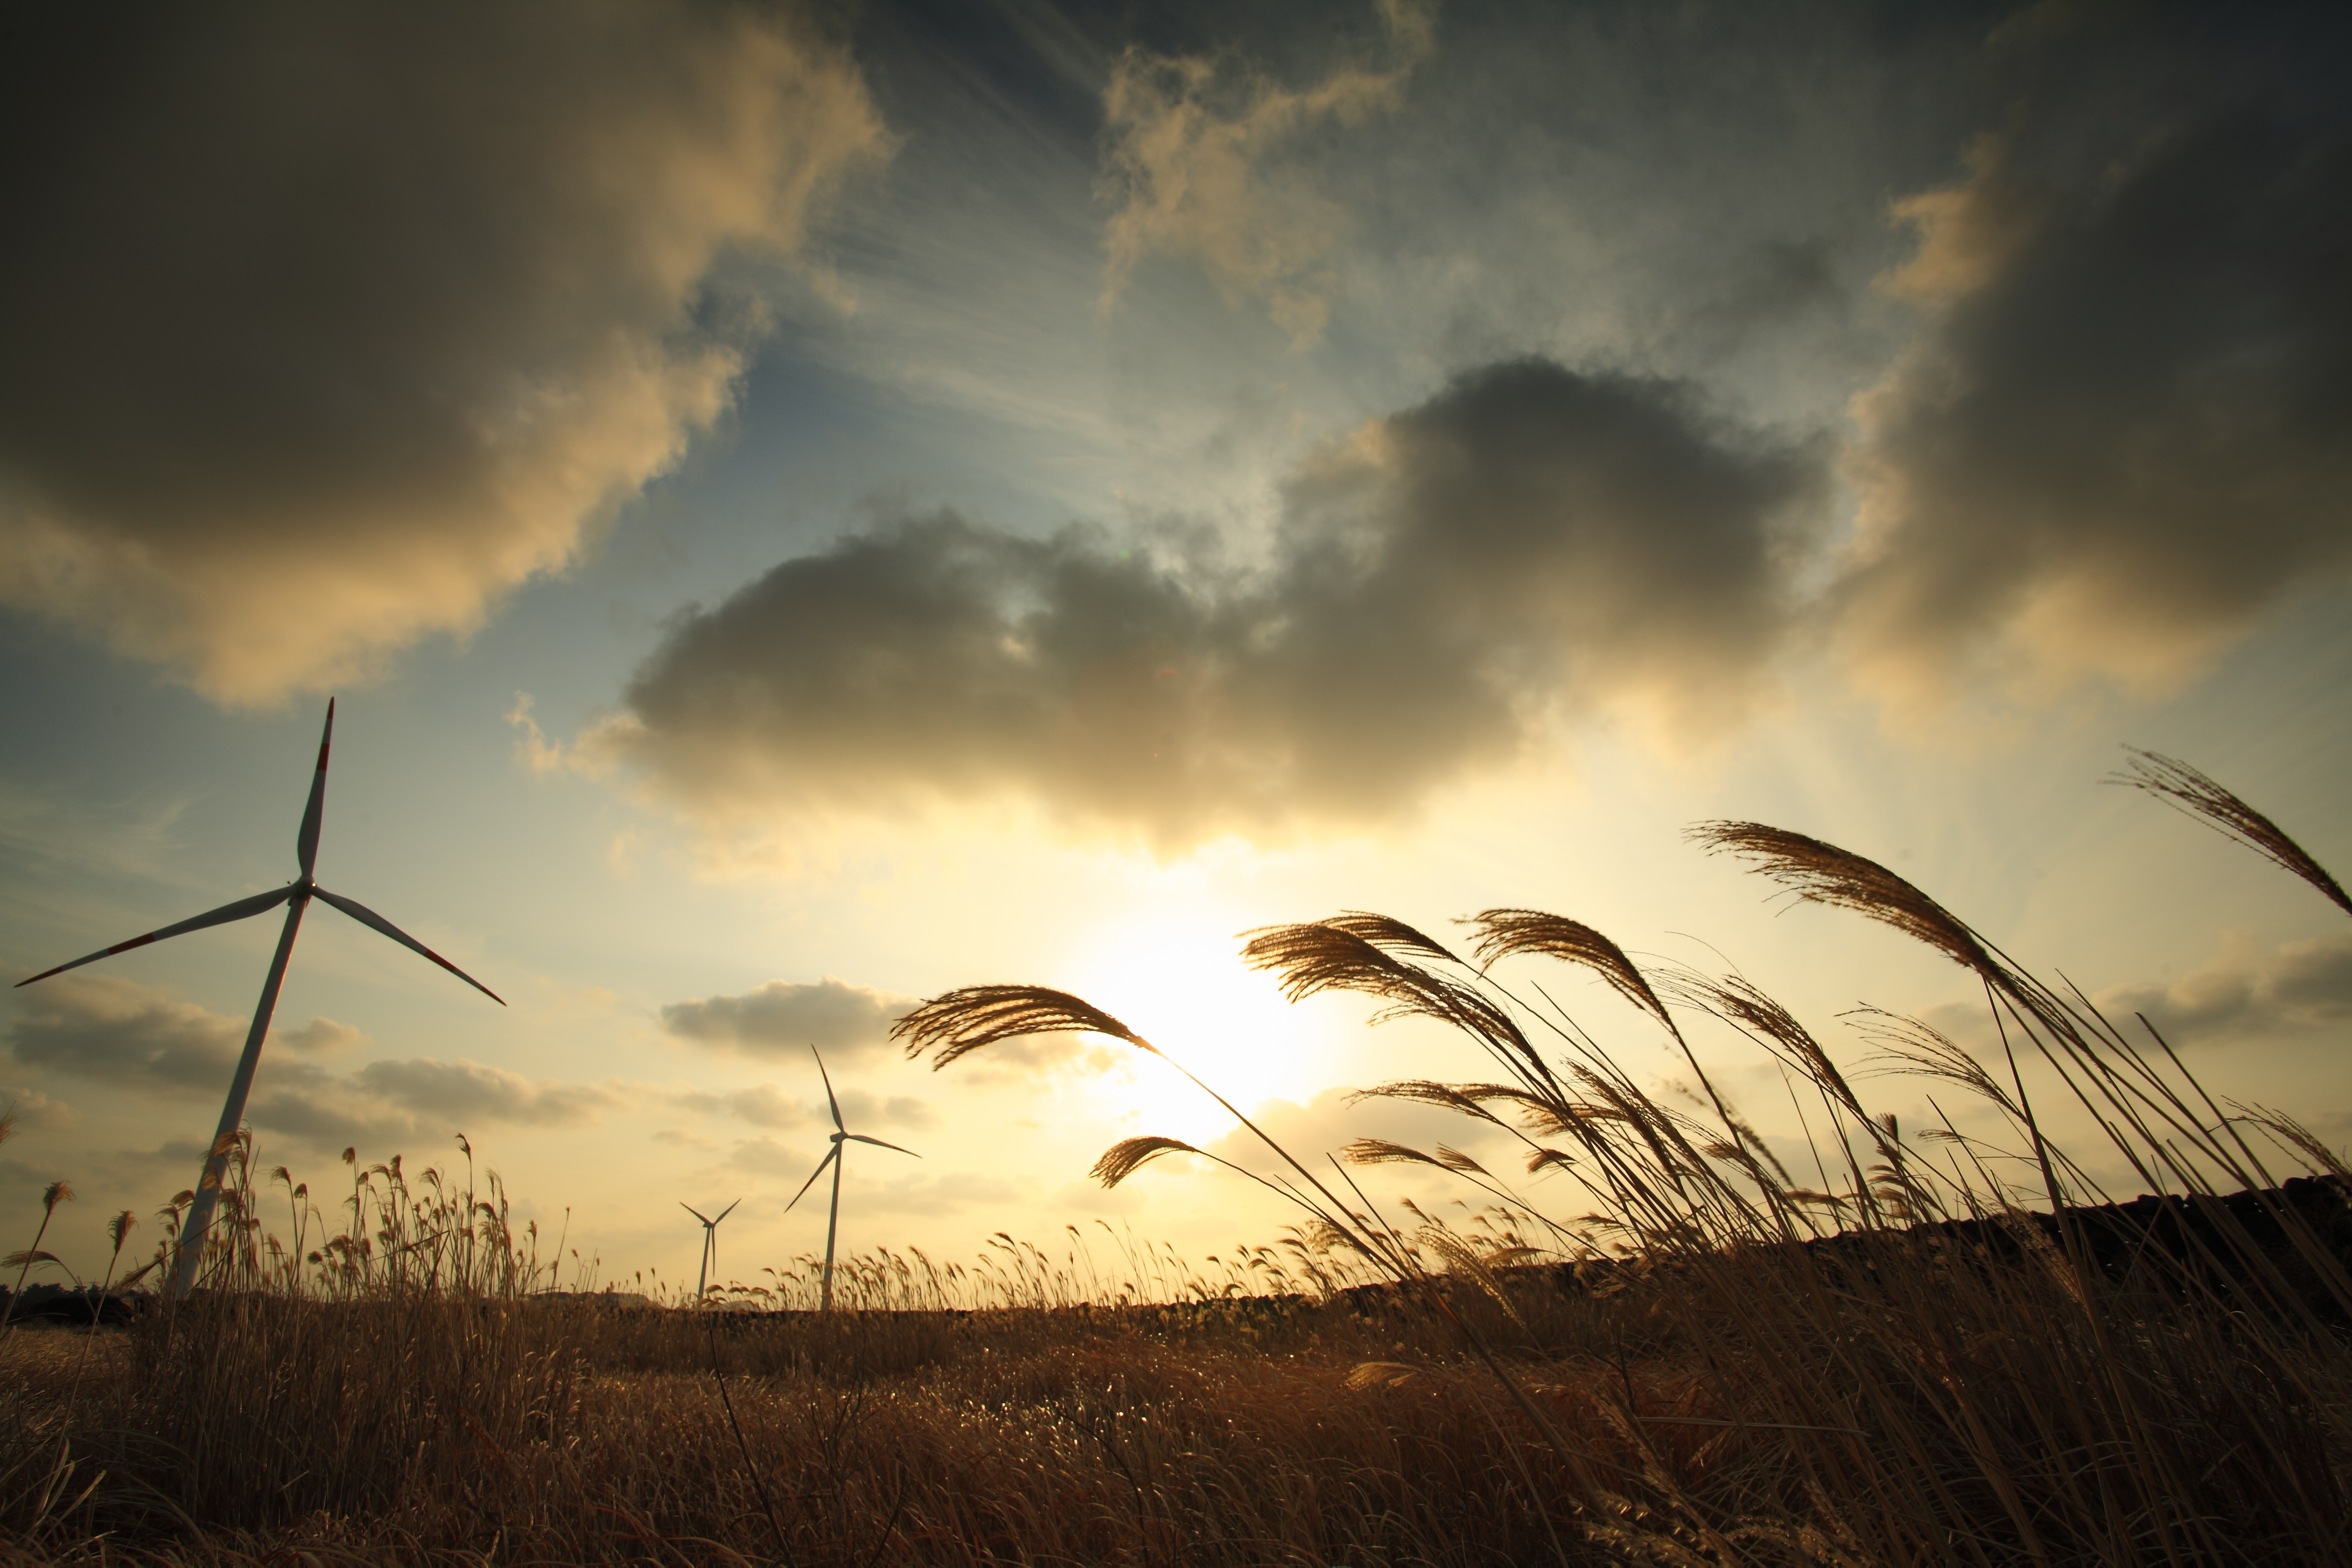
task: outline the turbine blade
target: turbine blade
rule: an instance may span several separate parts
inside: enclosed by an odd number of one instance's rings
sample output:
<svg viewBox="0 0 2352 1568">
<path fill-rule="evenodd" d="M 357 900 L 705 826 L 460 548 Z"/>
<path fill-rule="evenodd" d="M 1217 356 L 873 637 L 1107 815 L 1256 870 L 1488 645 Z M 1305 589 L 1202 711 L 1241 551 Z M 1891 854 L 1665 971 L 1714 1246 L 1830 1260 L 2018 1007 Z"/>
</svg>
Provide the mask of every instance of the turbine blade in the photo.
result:
<svg viewBox="0 0 2352 1568">
<path fill-rule="evenodd" d="M 207 912 L 114 945 L 56 967 L 17 983 L 20 987 L 117 953 L 191 931 L 257 915 L 286 902 L 298 889 L 291 884 L 227 904 Z"/>
<path fill-rule="evenodd" d="M 909 1154 L 914 1157 L 922 1158 L 915 1152 L 873 1137 L 858 1134 L 848 1134 L 847 1137 L 853 1140 Z"/>
<path fill-rule="evenodd" d="M 839 1157 L 840 1145 L 836 1142 L 820 1163 L 799 1191 L 786 1206 L 786 1213 L 797 1203 L 799 1197 L 804 1194 L 829 1165 Z"/>
<path fill-rule="evenodd" d="M 740 1205 L 740 1198 L 730 1204 L 720 1214 L 717 1218 L 709 1223 L 714 1226 L 730 1214 L 733 1208 Z"/>
<path fill-rule="evenodd" d="M 334 712 L 334 700 L 331 698 L 312 784 L 298 835 L 298 857 L 303 879 L 310 879 L 313 875 L 322 823 L 323 805 Z"/>
<path fill-rule="evenodd" d="M 502 998 L 468 974 L 367 908 L 348 898 L 334 894 L 322 888 L 313 888 L 315 895 L 352 918 L 415 952 L 476 988 L 504 1006 Z"/>
<path fill-rule="evenodd" d="M 845 1132 L 837 1100 L 830 1084 L 829 1076 L 824 1069 L 821 1056 L 812 1044 L 812 1052 L 816 1058 L 824 1084 L 832 1117 L 837 1131 Z"/>
<path fill-rule="evenodd" d="M 681 1202 L 681 1206 L 709 1227 L 714 1223 L 690 1205 Z"/>
</svg>

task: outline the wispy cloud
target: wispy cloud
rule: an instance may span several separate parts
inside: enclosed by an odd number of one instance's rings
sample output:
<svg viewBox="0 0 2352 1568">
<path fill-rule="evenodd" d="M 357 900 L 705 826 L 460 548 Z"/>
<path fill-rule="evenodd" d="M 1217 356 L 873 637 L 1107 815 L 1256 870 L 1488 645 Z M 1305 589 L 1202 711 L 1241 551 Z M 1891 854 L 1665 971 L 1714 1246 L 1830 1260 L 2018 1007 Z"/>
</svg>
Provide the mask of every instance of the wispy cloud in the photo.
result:
<svg viewBox="0 0 2352 1568">
<path fill-rule="evenodd" d="M 1105 142 L 1100 191 L 1119 204 L 1106 226 L 1102 309 L 1109 310 L 1139 264 L 1156 252 L 1192 259 L 1230 304 L 1259 303 L 1299 348 L 1312 345 L 1324 332 L 1338 279 L 1328 258 L 1345 232 L 1348 215 L 1299 169 L 1283 166 L 1278 156 L 1284 145 L 1334 122 L 1346 127 L 1396 106 L 1409 73 L 1432 47 L 1433 8 L 1417 0 L 1381 0 L 1379 9 L 1394 64 L 1386 71 L 1344 65 L 1310 88 L 1287 89 L 1227 58 L 1131 50 L 1118 60 L 1104 93 Z"/>
<path fill-rule="evenodd" d="M 16 864 L 45 864 L 84 876 L 94 871 L 119 877 L 152 878 L 176 844 L 177 828 L 190 804 L 184 797 L 147 795 L 120 804 L 101 803 L 53 787 L 44 788 L 0 776 L 0 845 Z"/>
</svg>

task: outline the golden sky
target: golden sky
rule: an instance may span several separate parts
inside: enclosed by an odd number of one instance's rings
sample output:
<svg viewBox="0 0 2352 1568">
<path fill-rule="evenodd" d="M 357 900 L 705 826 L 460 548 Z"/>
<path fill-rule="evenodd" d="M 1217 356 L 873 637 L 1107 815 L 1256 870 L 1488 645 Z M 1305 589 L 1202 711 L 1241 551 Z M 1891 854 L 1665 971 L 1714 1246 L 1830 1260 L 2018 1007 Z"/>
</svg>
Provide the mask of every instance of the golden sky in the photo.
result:
<svg viewBox="0 0 2352 1568">
<path fill-rule="evenodd" d="M 1047 1242 L 1099 1219 L 1201 1256 L 1290 1221 L 1234 1177 L 1172 1160 L 1106 1194 L 1085 1173 L 1116 1138 L 1165 1132 L 1251 1163 L 1227 1116 L 1160 1062 L 1098 1037 L 1025 1041 L 932 1072 L 884 1037 L 916 1000 L 986 981 L 1063 986 L 1120 1016 L 1307 1154 L 1365 1135 L 1486 1148 L 1457 1119 L 1346 1096 L 1388 1078 L 1476 1076 L 1468 1047 L 1331 996 L 1292 1006 L 1237 954 L 1248 929 L 1369 908 L 1431 931 L 1494 906 L 1548 908 L 1606 931 L 1643 963 L 1745 972 L 1857 1058 L 1856 1005 L 1916 1013 L 1978 1044 L 1965 976 L 1893 934 L 1785 898 L 1681 837 L 1704 818 L 1771 821 L 1883 859 L 2032 965 L 2164 1028 L 2215 1088 L 2352 1138 L 2352 937 L 2313 893 L 2134 791 L 2097 787 L 2132 742 L 2197 763 L 2344 868 L 2352 554 L 2352 169 L 2336 22 L 2068 6 L 1230 5 L 661 5 L 49 16 L 8 51 L 0 343 L 0 959 L 15 978 L 285 880 L 326 697 L 340 704 L 320 872 L 499 991 L 505 1010 L 325 908 L 307 917 L 248 1110 L 264 1162 L 331 1191 L 342 1151 L 446 1163 L 462 1132 L 532 1215 L 620 1279 L 691 1270 L 700 1231 L 676 1205 L 725 1205 L 721 1273 L 744 1278 L 823 1246 L 821 1205 L 783 1206 L 825 1149 L 818 1046 L 856 1130 L 919 1152 L 853 1149 L 843 1238 L 966 1258 L 997 1231 Z M 0 1226 L 32 1230 L 44 1182 L 77 1186 L 48 1242 L 78 1269 L 102 1265 L 101 1220 L 192 1184 L 275 938 L 268 919 L 184 936 L 11 993 L 0 1088 L 20 1121 L 0 1154 Z M 1586 975 L 1544 981 L 1637 1074 L 1674 1079 L 1662 1037 Z M 1795 1153 L 1802 1132 L 1768 1063 L 1702 1030 L 1694 1042 L 1750 1118 Z M 1375 1197 L 1482 1201 L 1436 1172 L 1381 1167 Z M 1919 1085 L 1878 1079 L 1887 1111 L 1928 1117 Z"/>
</svg>

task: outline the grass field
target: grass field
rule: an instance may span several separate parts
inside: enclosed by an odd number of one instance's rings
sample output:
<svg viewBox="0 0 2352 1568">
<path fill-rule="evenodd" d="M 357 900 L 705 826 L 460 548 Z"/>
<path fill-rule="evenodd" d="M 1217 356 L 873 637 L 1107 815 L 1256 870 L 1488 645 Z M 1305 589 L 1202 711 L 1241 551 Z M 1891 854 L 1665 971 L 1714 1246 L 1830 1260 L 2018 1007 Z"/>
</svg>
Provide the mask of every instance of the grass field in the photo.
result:
<svg viewBox="0 0 2352 1568">
<path fill-rule="evenodd" d="M 968 1268 L 879 1253 L 844 1267 L 835 1313 L 815 1313 L 806 1272 L 703 1302 L 626 1306 L 548 1291 L 558 1272 L 469 1175 L 352 1165 L 351 1195 L 325 1209 L 291 1178 L 234 1163 L 204 1294 L 120 1329 L 13 1331 L 0 1341 L 0 1520 L 23 1561 L 1169 1564 L 1516 1563 L 2161 1564 L 2352 1563 L 2352 1318 L 2338 1159 L 2288 1117 L 2222 1103 L 2157 1038 L 2037 980 L 1916 888 L 1835 847 L 1750 824 L 1708 824 L 1698 836 L 1806 896 L 1897 926 L 1978 974 L 2008 1047 L 1987 1061 L 1905 1019 L 1884 1019 L 1879 1060 L 1995 1111 L 2007 1135 L 1992 1140 L 1878 1117 L 1804 1026 L 1745 980 L 1639 969 L 1601 932 L 1537 910 L 1487 910 L 1465 957 L 1402 923 L 1361 914 L 1258 932 L 1247 952 L 1298 996 L 1350 989 L 1459 1028 L 1492 1053 L 1492 1080 L 1378 1088 L 1511 1129 L 1559 1201 L 1538 1215 L 1503 1200 L 1467 1227 L 1378 1213 L 1343 1170 L 1262 1175 L 1300 1205 L 1297 1229 L 1205 1279 L 1147 1247 L 1105 1275 L 1079 1247 L 1003 1247 Z M 1822 1178 L 1802 1185 L 1689 1058 L 1692 1110 L 1646 1093 L 1513 967 L 1535 959 L 1594 970 L 1670 1036 L 1709 1015 L 1778 1059 L 1807 1097 Z M 1034 986 L 977 986 L 928 1002 L 899 1025 L 909 1049 L 947 1058 L 1041 1030 L 1078 1029 L 1158 1047 L 1080 999 Z M 2266 853 L 2352 913 L 2344 891 L 2261 814 L 2179 763 L 2143 758 L 2138 781 Z M 2105 1147 L 2061 1149 L 2031 1107 L 2019 1061 L 2091 1113 Z M 1504 1191 L 1496 1173 L 1454 1151 L 1364 1142 L 1354 1163 L 1429 1162 Z M 2186 1202 L 2083 1217 L 2105 1167 Z M 1149 1137 L 1114 1145 L 1097 1170 L 1109 1183 L 1186 1146 Z"/>
</svg>

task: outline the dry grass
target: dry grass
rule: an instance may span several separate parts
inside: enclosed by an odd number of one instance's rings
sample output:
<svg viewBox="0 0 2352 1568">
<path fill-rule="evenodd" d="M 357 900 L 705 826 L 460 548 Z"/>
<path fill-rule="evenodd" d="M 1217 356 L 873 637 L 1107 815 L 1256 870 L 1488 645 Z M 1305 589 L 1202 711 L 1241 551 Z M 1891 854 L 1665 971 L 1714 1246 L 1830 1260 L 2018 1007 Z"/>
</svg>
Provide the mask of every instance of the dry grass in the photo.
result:
<svg viewBox="0 0 2352 1568">
<path fill-rule="evenodd" d="M 837 1313 L 632 1308 L 546 1291 L 555 1273 L 491 1188 L 354 1162 L 347 1217 L 334 1235 L 285 1174 L 291 1247 L 273 1246 L 241 1156 L 210 1269 L 222 1289 L 123 1331 L 14 1332 L 0 1340 L 0 1514 L 23 1561 L 1181 1564 L 1623 1563 L 2037 1565 L 2348 1563 L 2352 1300 L 2335 1186 L 2220 1203 L 2302 1171 L 2344 1179 L 2336 1156 L 2288 1118 L 2218 1103 L 2151 1031 L 2120 1028 L 1887 869 L 1834 847 L 1753 824 L 1709 824 L 1699 835 L 1810 897 L 1901 928 L 1977 974 L 2007 1045 L 1988 1061 L 1904 1018 L 1867 1019 L 1880 1069 L 1970 1100 L 2007 1131 L 1978 1138 L 1883 1117 L 1804 1025 L 1744 978 L 1643 970 L 1601 932 L 1545 912 L 1506 908 L 1475 918 L 1466 958 L 1413 927 L 1362 912 L 1253 932 L 1246 952 L 1301 998 L 1339 988 L 1449 1025 L 1490 1054 L 1492 1081 L 1409 1080 L 1374 1089 L 1510 1129 L 1558 1201 L 1528 1213 L 1504 1175 L 1455 1150 L 1360 1141 L 1355 1162 L 1419 1161 L 1486 1187 L 1497 1203 L 1467 1229 L 1380 1216 L 1345 1174 L 1318 1178 L 1284 1152 L 1266 1181 L 1302 1204 L 1302 1228 L 1197 1277 L 1162 1250 L 1129 1242 L 1106 1273 L 1077 1239 L 1056 1254 L 1002 1239 L 971 1267 L 878 1252 L 843 1267 Z M 1709 1081 L 1682 1034 L 1698 1019 L 1744 1035 L 1807 1094 L 1821 1187 L 1803 1187 Z M 927 1003 L 901 1033 L 940 1063 L 1025 1032 L 1075 1028 L 1160 1048 L 1077 998 L 1035 987 L 988 985 Z M 1644 1090 L 1543 988 L 1544 962 L 1595 971 L 1698 1075 L 1689 1110 Z M 2151 777 L 2275 860 L 2291 838 L 2211 781 L 2170 763 Z M 2104 1199 L 2088 1170 L 2117 1163 L 2182 1204 L 2037 1224 L 2028 1214 Z M 2031 1086 L 2089 1111 L 2106 1146 L 2070 1158 L 2032 1108 Z M 805 1308 L 816 1283 L 803 1268 L 720 1298 L 732 1307 Z M 1114 1145 L 1097 1170 L 1109 1183 L 1185 1145 L 1150 1137 Z"/>
<path fill-rule="evenodd" d="M 1211 1298 L 1169 1306 L 752 1315 L 446 1298 L 330 1304 L 254 1295 L 207 1299 L 132 1331 L 105 1333 L 77 1394 L 72 1381 L 79 1335 L 62 1331 L 13 1335 L 1 1373 L 20 1421 L 5 1486 L 16 1529 L 60 1561 L 139 1553 L 171 1561 L 249 1561 L 291 1549 L 378 1560 L 1025 1563 L 1510 1562 L 1551 1555 L 1549 1534 L 1526 1497 L 1518 1417 L 1488 1381 L 1462 1374 L 1423 1315 L 1384 1299 Z M 1603 1367 L 1603 1352 L 1643 1332 L 1631 1300 L 1592 1300 L 1532 1279 L 1514 1287 L 1546 1365 Z M 768 1501 L 744 1468 L 709 1370 L 719 1366 Z M 1687 1397 L 1651 1368 L 1641 1374 L 1660 1402 Z M 1534 1470 L 1549 1494 L 1566 1482 L 1538 1453 Z M 1567 1381 L 1548 1398 L 1582 1398 Z M 1367 1380 L 1370 1362 L 1400 1370 Z"/>
</svg>

